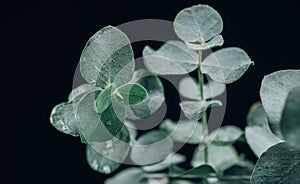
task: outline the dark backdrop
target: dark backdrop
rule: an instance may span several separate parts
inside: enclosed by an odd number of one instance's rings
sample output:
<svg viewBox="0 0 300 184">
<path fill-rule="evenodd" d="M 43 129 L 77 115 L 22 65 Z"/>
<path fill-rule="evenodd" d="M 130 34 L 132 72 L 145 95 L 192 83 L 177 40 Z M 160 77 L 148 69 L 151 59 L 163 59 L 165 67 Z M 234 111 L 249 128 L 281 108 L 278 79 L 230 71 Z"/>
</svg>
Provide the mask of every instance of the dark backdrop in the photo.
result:
<svg viewBox="0 0 300 184">
<path fill-rule="evenodd" d="M 65 100 L 72 87 L 73 74 L 78 63 L 81 51 L 89 37 L 98 30 L 109 24 L 117 25 L 133 20 L 150 18 L 157 19 L 173 20 L 178 11 L 186 7 L 199 3 L 208 4 L 215 8 L 221 15 L 224 21 L 224 30 L 222 34 L 225 40 L 224 46 L 238 46 L 246 50 L 255 63 L 239 81 L 227 86 L 227 106 L 224 124 L 235 124 L 243 128 L 245 124 L 245 116 L 251 104 L 259 99 L 258 93 L 261 81 L 264 75 L 280 69 L 299 68 L 300 64 L 298 59 L 299 51 L 299 21 L 300 15 L 296 1 L 252 1 L 212 0 L 202 1 L 198 0 L 162 1 L 122 1 L 98 0 L 97 2 L 81 1 L 80 3 L 72 1 L 47 2 L 41 1 L 32 2 L 27 1 L 17 2 L 13 1 L 1 6 L 1 49 L 2 98 L 7 104 L 2 103 L 2 117 L 2 129 L 3 141 L 7 146 L 1 148 L 5 156 L 5 176 L 9 177 L 10 181 L 4 183 L 29 183 L 33 184 L 42 183 L 103 183 L 105 176 L 90 170 L 85 160 L 85 149 L 78 139 L 60 133 L 51 126 L 49 120 L 49 115 L 53 106 Z M 256 160 L 246 145 L 240 145 L 239 150 L 247 153 L 249 159 Z M 136 44 L 134 47 L 136 56 L 139 56 L 144 44 Z M 190 148 L 188 147 L 182 151 L 191 152 Z M 165 90 L 170 92 L 171 88 Z M 172 117 L 172 113 L 167 115 Z"/>
</svg>

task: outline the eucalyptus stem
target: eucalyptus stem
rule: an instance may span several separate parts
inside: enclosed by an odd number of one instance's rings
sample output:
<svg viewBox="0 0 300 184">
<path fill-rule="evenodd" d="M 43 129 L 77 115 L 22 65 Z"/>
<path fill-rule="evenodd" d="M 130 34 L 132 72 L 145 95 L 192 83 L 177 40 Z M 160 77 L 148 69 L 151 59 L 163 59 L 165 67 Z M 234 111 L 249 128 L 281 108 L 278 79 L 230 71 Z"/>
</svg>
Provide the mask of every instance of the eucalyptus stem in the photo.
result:
<svg viewBox="0 0 300 184">
<path fill-rule="evenodd" d="M 208 135 L 207 123 L 207 119 L 206 110 L 203 114 L 202 118 L 198 121 L 201 122 L 202 122 L 203 128 L 202 136 L 203 136 L 201 141 L 200 144 L 203 144 L 203 140 L 204 142 L 204 159 L 205 163 L 208 163 L 208 152 L 206 142 Z M 198 51 L 198 59 L 199 63 L 198 72 L 199 88 L 200 98 L 201 100 L 205 100 L 204 97 L 203 91 L 204 77 L 203 72 L 202 74 L 201 70 L 202 54 L 202 50 Z"/>
</svg>

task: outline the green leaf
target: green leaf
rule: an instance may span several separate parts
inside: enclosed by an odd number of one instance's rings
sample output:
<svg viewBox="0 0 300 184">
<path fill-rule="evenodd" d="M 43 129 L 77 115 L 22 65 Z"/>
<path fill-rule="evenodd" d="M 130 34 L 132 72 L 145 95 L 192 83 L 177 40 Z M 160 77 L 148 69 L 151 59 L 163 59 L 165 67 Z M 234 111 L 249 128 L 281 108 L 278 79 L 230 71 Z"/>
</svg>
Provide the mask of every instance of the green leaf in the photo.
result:
<svg viewBox="0 0 300 184">
<path fill-rule="evenodd" d="M 164 131 L 158 130 L 154 130 L 149 132 L 148 132 L 139 137 L 136 142 L 132 147 L 131 155 L 131 159 L 135 164 L 144 165 L 154 164 L 163 160 L 171 153 L 173 148 L 173 144 L 172 139 L 168 137 L 168 134 Z"/>
<path fill-rule="evenodd" d="M 177 165 L 170 165 L 168 174 L 169 176 L 175 178 L 173 177 L 178 177 L 182 175 L 182 173 L 183 173 L 187 170 L 183 168 L 182 168 Z"/>
<path fill-rule="evenodd" d="M 226 146 L 218 146 L 213 144 L 209 144 L 207 148 L 208 154 L 208 162 L 207 164 L 211 165 L 218 173 L 222 173 L 225 170 L 231 167 L 240 161 L 240 159 L 237 152 L 234 147 L 230 145 Z M 193 167 L 197 167 L 206 164 L 204 158 L 204 151 L 200 150 L 197 148 L 194 153 L 194 155 L 191 162 Z"/>
<path fill-rule="evenodd" d="M 169 183 L 171 184 L 194 184 L 190 181 L 186 180 L 174 180 Z"/>
<path fill-rule="evenodd" d="M 186 45 L 189 49 L 198 51 L 203 50 L 205 50 L 213 48 L 218 46 L 222 46 L 224 42 L 223 37 L 220 35 L 218 35 L 216 36 L 206 43 L 195 43 L 185 42 Z"/>
<path fill-rule="evenodd" d="M 112 139 L 105 142 L 101 142 L 93 143 L 92 144 L 87 146 L 87 160 L 92 169 L 93 169 L 101 173 L 107 174 L 111 173 L 117 169 L 123 162 L 126 158 L 129 152 L 130 148 L 129 141 L 130 143 L 130 136 L 128 131 L 126 127 L 124 126 L 122 130 Z"/>
<path fill-rule="evenodd" d="M 245 134 L 247 142 L 251 149 L 257 157 L 260 157 L 262 153 L 272 146 L 280 142 L 281 142 L 281 140 L 271 132 L 264 109 L 262 107 L 261 103 L 255 103 L 251 108 L 247 116 L 247 126 L 245 130 Z"/>
<path fill-rule="evenodd" d="M 175 74 L 185 74 L 190 72 L 194 70 L 198 67 L 198 57 L 196 52 L 188 49 L 184 43 L 179 41 L 169 41 L 164 44 L 156 52 L 148 46 L 145 47 L 143 51 L 143 56 L 145 65 L 150 72 L 157 74 L 165 75 L 170 74 L 174 75 Z"/>
<path fill-rule="evenodd" d="M 177 122 L 173 122 L 173 121 L 169 119 L 165 119 L 160 125 L 160 128 L 165 130 L 168 131 L 173 140 L 179 142 L 193 144 L 199 144 L 201 136 L 203 131 L 202 128 L 202 124 L 196 121 L 186 120 L 181 120 Z"/>
<path fill-rule="evenodd" d="M 271 130 L 277 135 L 281 137 L 280 132 L 278 125 L 281 118 L 282 112 L 284 108 L 285 102 L 287 98 L 289 91 L 293 88 L 299 85 L 300 85 L 300 70 L 282 70 L 270 74 L 264 77 L 260 90 L 260 94 L 263 106 L 266 112 L 269 122 Z"/>
<path fill-rule="evenodd" d="M 121 171 L 117 174 L 115 175 L 111 178 L 107 179 L 104 183 L 105 184 L 123 184 L 121 183 L 128 184 L 140 184 L 140 182 L 143 178 L 143 173 L 141 169 L 134 167 L 130 167 L 132 168 L 128 168 Z"/>
<path fill-rule="evenodd" d="M 184 162 L 186 159 L 187 158 L 183 155 L 175 153 L 172 153 L 166 158 L 162 161 L 158 163 L 150 165 L 144 166 L 143 169 L 144 171 L 149 172 L 154 172 L 163 170 L 169 167 L 173 164 L 178 164 Z"/>
<path fill-rule="evenodd" d="M 78 126 L 79 122 L 79 121 L 75 116 L 75 109 L 78 103 L 64 102 L 55 106 L 51 112 L 50 117 L 50 121 L 53 126 L 59 131 L 73 136 L 79 136 Z"/>
<path fill-rule="evenodd" d="M 147 91 L 148 93 L 147 97 L 144 101 L 139 104 L 130 106 L 128 106 L 126 111 L 127 113 L 126 115 L 128 119 L 136 120 L 139 119 L 143 119 L 148 117 L 156 111 L 157 111 L 164 101 L 165 100 L 164 93 L 164 89 L 159 77 L 158 77 L 143 69 L 136 70 L 131 81 L 131 83 L 137 83 L 144 87 Z"/>
<path fill-rule="evenodd" d="M 83 77 L 87 82 L 92 83 L 96 83 L 97 87 L 105 88 L 109 84 L 114 83 L 118 86 L 127 83 L 131 80 L 134 70 L 134 59 L 133 52 L 131 47 L 130 42 L 126 35 L 116 28 L 111 26 L 107 26 L 99 31 L 89 39 L 85 47 L 82 52 L 80 59 L 80 70 Z"/>
<path fill-rule="evenodd" d="M 94 102 L 96 98 L 100 92 L 100 90 L 96 90 L 88 93 L 79 101 L 76 113 L 80 122 L 78 126 L 81 134 L 88 143 L 101 142 L 107 141 L 112 139 L 116 135 L 119 133 L 124 125 L 125 119 L 125 108 L 123 104 L 112 98 L 112 102 L 108 108 L 100 114 L 97 113 L 94 107 Z"/>
<path fill-rule="evenodd" d="M 178 13 L 174 21 L 174 28 L 176 33 L 179 38 L 187 42 L 202 42 L 207 41 L 221 33 L 223 27 L 223 23 L 220 15 L 214 9 L 209 6 L 205 5 L 196 5 L 191 7 L 184 9 Z"/>
<path fill-rule="evenodd" d="M 281 120 L 280 124 L 280 128 L 283 136 L 287 142 L 291 145 L 300 149 L 300 143 L 299 145 L 300 139 L 300 90 L 300 86 L 297 86 L 290 91 L 286 101 Z"/>
<path fill-rule="evenodd" d="M 237 163 L 231 167 L 227 169 L 224 171 L 224 175 L 231 176 L 240 176 L 238 175 L 245 176 L 250 176 L 252 173 L 254 166 L 254 165 L 251 161 L 245 160 L 241 160 L 241 161 Z"/>
<path fill-rule="evenodd" d="M 200 100 L 200 95 L 199 88 L 197 83 L 194 79 L 190 77 L 185 77 L 187 78 L 183 78 L 179 83 L 179 91 L 180 93 L 183 97 L 195 100 Z M 203 86 L 203 93 L 204 99 L 207 99 L 214 98 L 221 95 L 221 94 L 225 92 L 226 89 L 226 85 L 225 84 L 217 83 L 211 80 L 209 80 L 207 84 L 206 82 Z"/>
<path fill-rule="evenodd" d="M 222 102 L 218 100 L 211 100 L 209 101 L 184 101 L 179 104 L 186 117 L 191 120 L 199 120 L 203 115 L 203 114 L 207 109 L 207 108 L 215 106 L 221 106 L 222 104 Z"/>
<path fill-rule="evenodd" d="M 72 90 L 68 97 L 68 100 L 71 101 L 76 102 L 80 100 L 83 95 L 89 91 L 93 90 L 95 87 L 95 85 L 91 84 L 82 84 L 78 86 Z"/>
<path fill-rule="evenodd" d="M 217 129 L 210 133 L 209 138 L 214 141 L 212 142 L 217 145 L 229 145 L 234 143 L 243 135 L 243 131 L 238 127 L 230 125 L 226 125 L 228 126 L 223 126 L 218 129 Z"/>
<path fill-rule="evenodd" d="M 245 73 L 249 66 L 254 64 L 254 63 L 249 57 L 245 51 L 239 48 L 235 47 L 231 47 L 227 48 L 221 49 L 211 54 L 207 57 L 204 60 L 201 64 L 201 69 L 202 73 L 208 74 L 214 81 L 227 84 L 234 82 L 237 80 Z"/>
<path fill-rule="evenodd" d="M 142 102 L 146 99 L 147 95 L 147 93 L 146 89 L 142 86 L 136 83 L 132 83 L 134 84 L 125 84 L 119 87 L 114 94 L 118 98 L 120 98 L 122 102 L 126 105 L 134 105 L 138 104 Z"/>
<path fill-rule="evenodd" d="M 112 85 L 109 85 L 102 91 L 101 92 L 98 96 L 94 102 L 94 105 L 96 112 L 100 114 L 101 113 L 109 107 L 112 101 L 112 94 L 115 89 L 115 85 L 114 84 L 110 84 Z"/>
<path fill-rule="evenodd" d="M 280 143 L 273 146 L 263 153 L 261 157 L 258 161 L 254 169 L 253 173 L 251 177 L 251 183 L 254 184 L 293 184 L 300 183 L 300 177 L 299 173 L 300 169 L 300 151 L 285 143 Z"/>
</svg>

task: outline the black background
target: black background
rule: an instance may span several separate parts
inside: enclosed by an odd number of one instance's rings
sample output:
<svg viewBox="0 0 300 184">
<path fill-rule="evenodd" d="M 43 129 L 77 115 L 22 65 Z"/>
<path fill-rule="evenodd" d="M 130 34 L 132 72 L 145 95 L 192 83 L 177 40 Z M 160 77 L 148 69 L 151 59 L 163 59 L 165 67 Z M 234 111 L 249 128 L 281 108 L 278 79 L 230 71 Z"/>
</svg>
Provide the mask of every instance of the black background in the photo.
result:
<svg viewBox="0 0 300 184">
<path fill-rule="evenodd" d="M 7 183 L 52 183 L 103 183 L 105 176 L 92 171 L 88 166 L 85 160 L 85 146 L 77 139 L 60 133 L 53 128 L 49 121 L 49 115 L 53 106 L 67 99 L 67 95 L 71 91 L 74 72 L 79 60 L 80 54 L 86 42 L 96 31 L 109 24 L 115 26 L 130 21 L 149 18 L 156 19 L 173 20 L 175 16 L 181 9 L 198 3 L 208 4 L 216 9 L 222 16 L 224 23 L 224 29 L 222 33 L 225 40 L 224 46 L 237 46 L 246 50 L 255 63 L 239 81 L 227 86 L 227 106 L 224 124 L 234 124 L 244 128 L 246 114 L 252 103 L 259 100 L 259 87 L 263 76 L 277 70 L 299 68 L 300 64 L 298 57 L 299 53 L 299 9 L 295 1 L 252 1 L 212 0 L 202 1 L 198 0 L 162 1 L 123 1 L 99 0 L 95 2 L 83 1 L 79 2 L 71 1 L 56 2 L 32 1 L 12 2 L 1 6 L 1 52 L 2 98 L 7 104 L 2 103 L 2 117 L 2 128 L 3 142 L 8 145 L 3 148 L 6 175 L 10 179 Z M 246 152 L 249 159 L 255 160 L 254 156 L 246 145 L 239 145 L 239 151 Z M 144 44 L 136 44 L 134 47 L 136 56 L 139 56 Z M 169 96 L 170 109 L 175 108 L 172 101 L 173 96 Z M 172 89 L 167 87 L 166 92 L 172 93 Z M 189 147 L 181 151 L 191 152 Z M 168 115 L 172 118 L 172 113 Z"/>
</svg>

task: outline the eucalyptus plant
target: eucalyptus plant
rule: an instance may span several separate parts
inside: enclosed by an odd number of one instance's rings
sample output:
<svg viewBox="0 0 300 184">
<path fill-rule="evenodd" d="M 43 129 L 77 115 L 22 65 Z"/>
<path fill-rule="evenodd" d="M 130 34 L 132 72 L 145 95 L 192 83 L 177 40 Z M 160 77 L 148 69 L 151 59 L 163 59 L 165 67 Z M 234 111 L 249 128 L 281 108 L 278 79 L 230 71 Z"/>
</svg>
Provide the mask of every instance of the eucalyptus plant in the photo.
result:
<svg viewBox="0 0 300 184">
<path fill-rule="evenodd" d="M 115 27 L 109 26 L 102 29 L 90 38 L 82 52 L 80 59 L 80 72 L 87 83 L 79 86 L 72 90 L 67 101 L 59 104 L 53 108 L 50 117 L 51 124 L 59 131 L 77 137 L 86 145 L 87 162 L 93 170 L 105 174 L 113 173 L 128 157 L 137 167 L 132 167 L 122 170 L 113 177 L 105 181 L 106 184 L 118 184 L 122 183 L 131 184 L 190 184 L 197 182 L 214 184 L 275 183 L 300 183 L 300 178 L 297 173 L 300 169 L 300 98 L 300 70 L 285 70 L 276 72 L 266 76 L 263 80 L 260 92 L 262 102 L 258 102 L 253 105 L 248 113 L 245 131 L 235 125 L 226 125 L 212 131 L 208 130 L 208 110 L 224 104 L 216 98 L 225 92 L 226 85 L 237 81 L 246 71 L 254 63 L 245 51 L 236 47 L 223 48 L 213 52 L 208 52 L 212 48 L 223 46 L 224 41 L 222 36 L 223 22 L 220 15 L 212 8 L 206 5 L 196 5 L 182 10 L 177 15 L 174 21 L 174 30 L 180 40 L 172 40 L 165 43 L 156 51 L 147 45 L 143 50 L 143 58 L 146 69 L 135 70 L 133 51 L 129 40 L 125 34 Z M 139 136 L 135 124 L 129 120 L 139 120 L 149 117 L 160 108 L 165 99 L 163 85 L 158 75 L 181 75 L 188 74 L 197 70 L 198 79 L 184 77 L 179 83 L 179 94 L 187 100 L 181 101 L 179 105 L 186 118 L 178 120 L 165 119 L 158 127 Z M 191 160 L 190 168 L 184 168 L 179 165 L 187 160 L 185 155 L 174 153 L 174 143 L 180 143 L 198 145 Z M 259 159 L 255 165 L 242 154 L 238 153 L 233 144 L 237 141 L 247 143 Z"/>
</svg>

